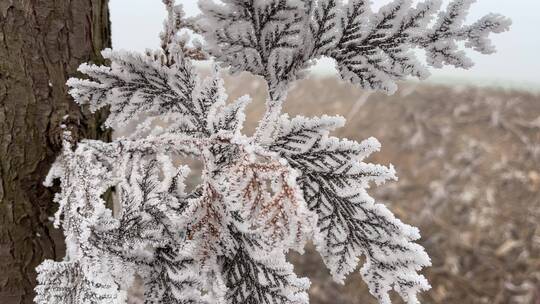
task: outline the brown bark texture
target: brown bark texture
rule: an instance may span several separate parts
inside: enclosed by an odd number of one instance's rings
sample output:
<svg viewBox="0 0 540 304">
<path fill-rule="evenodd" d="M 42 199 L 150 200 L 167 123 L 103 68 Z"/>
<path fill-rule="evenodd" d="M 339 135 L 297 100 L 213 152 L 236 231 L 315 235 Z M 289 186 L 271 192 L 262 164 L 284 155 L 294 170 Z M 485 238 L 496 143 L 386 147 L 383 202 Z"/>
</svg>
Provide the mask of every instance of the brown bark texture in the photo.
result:
<svg viewBox="0 0 540 304">
<path fill-rule="evenodd" d="M 81 110 L 68 96 L 65 83 L 68 78 L 75 75 L 77 67 L 83 62 L 90 61 L 101 64 L 100 50 L 111 46 L 108 0 L 0 0 L 0 304 L 33 303 L 36 272 L 34 268 L 45 259 L 61 260 L 64 255 L 63 234 L 52 226 L 51 218 L 56 208 L 52 201 L 55 189 L 44 188 L 43 180 L 61 148 L 62 123 L 65 116 L 70 115 L 64 123 L 73 130 L 75 139 L 86 138 L 109 139 L 110 135 L 98 126 L 107 113 L 90 114 Z"/>
</svg>

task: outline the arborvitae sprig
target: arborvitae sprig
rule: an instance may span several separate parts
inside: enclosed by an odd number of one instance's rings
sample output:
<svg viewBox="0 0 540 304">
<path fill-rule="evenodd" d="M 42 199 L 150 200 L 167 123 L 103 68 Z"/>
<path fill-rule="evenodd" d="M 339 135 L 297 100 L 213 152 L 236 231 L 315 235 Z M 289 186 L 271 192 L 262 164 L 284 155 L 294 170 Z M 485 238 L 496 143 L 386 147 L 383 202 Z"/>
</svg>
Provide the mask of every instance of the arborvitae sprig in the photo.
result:
<svg viewBox="0 0 540 304">
<path fill-rule="evenodd" d="M 395 82 L 409 76 L 424 78 L 430 74 L 411 49 L 418 48 L 427 50 L 427 64 L 439 68 L 444 64 L 467 68 L 473 64 L 459 48 L 457 42 L 466 41 L 465 46 L 487 55 L 494 50 L 488 38 L 490 33 L 498 33 L 508 30 L 510 22 L 507 18 L 492 13 L 470 25 L 463 25 L 467 10 L 474 0 L 455 0 L 449 4 L 446 10 L 440 10 L 441 0 L 427 0 L 414 5 L 411 0 L 394 0 L 374 13 L 368 0 L 352 0 L 348 1 L 330 0 L 307 1 L 295 0 L 263 1 L 225 1 L 221 5 L 209 0 L 201 2 L 202 14 L 200 24 L 208 43 L 207 48 L 216 59 L 232 67 L 234 71 L 248 71 L 266 78 L 271 91 L 270 98 L 281 99 L 290 82 L 298 78 L 314 59 L 326 56 L 335 59 L 338 70 L 343 78 L 368 89 L 378 89 L 391 93 L 396 90 Z M 437 22 L 432 26 L 430 22 L 438 12 Z"/>
<path fill-rule="evenodd" d="M 418 303 L 417 294 L 431 287 L 419 271 L 431 263 L 422 247 L 413 242 L 419 238 L 418 230 L 402 223 L 384 206 L 375 202 L 366 192 L 369 187 L 395 178 L 394 168 L 364 162 L 365 158 L 381 147 L 373 137 L 360 143 L 330 136 L 330 132 L 345 125 L 342 117 L 292 118 L 280 114 L 287 89 L 315 59 L 326 56 L 334 59 L 343 78 L 367 88 L 393 92 L 396 81 L 409 76 L 424 78 L 428 73 L 410 49 L 426 49 L 428 64 L 438 67 L 444 64 L 467 68 L 470 64 L 456 42 L 465 41 L 465 46 L 484 53 L 493 51 L 487 38 L 489 33 L 506 30 L 510 22 L 501 16 L 489 15 L 468 26 L 462 25 L 470 0 L 454 0 L 445 11 L 439 11 L 440 1 L 426 1 L 413 6 L 411 1 L 395 0 L 374 13 L 367 1 L 245 0 L 201 1 L 202 17 L 186 20 L 180 6 L 169 0 L 164 0 L 168 14 L 161 37 L 161 49 L 140 54 L 107 50 L 103 54 L 111 63 L 110 68 L 83 64 L 80 69 L 89 79 L 69 79 L 68 84 L 75 101 L 95 110 L 109 105 L 111 113 L 104 126 L 115 128 L 138 121 L 131 134 L 108 143 L 88 140 L 75 144 L 66 131 L 64 150 L 50 171 L 47 184 L 58 177 L 62 190 L 55 199 L 59 205 L 54 224 L 63 227 L 68 251 L 63 262 L 45 261 L 38 269 L 37 303 L 125 303 L 127 288 L 138 275 L 144 283 L 145 303 L 249 304 L 268 303 L 308 304 L 309 279 L 297 277 L 285 255 L 291 250 L 302 251 L 306 242 L 312 239 L 335 280 L 342 283 L 364 255 L 366 261 L 360 271 L 372 294 L 383 304 L 390 304 L 389 293 L 393 288 L 407 303 Z M 249 97 L 229 102 L 217 66 L 210 77 L 201 80 L 191 61 L 207 57 L 204 50 L 181 35 L 186 27 L 204 35 L 207 50 L 218 64 L 238 72 L 247 71 L 265 78 L 269 88 L 267 110 L 253 137 L 241 133 Z M 198 158 L 203 164 L 201 184 L 189 193 L 184 185 L 189 169 L 179 161 L 186 156 Z M 115 213 L 108 209 L 102 197 L 110 189 L 114 189 Z M 438 11 L 438 18 L 432 26 L 430 21 Z"/>
</svg>

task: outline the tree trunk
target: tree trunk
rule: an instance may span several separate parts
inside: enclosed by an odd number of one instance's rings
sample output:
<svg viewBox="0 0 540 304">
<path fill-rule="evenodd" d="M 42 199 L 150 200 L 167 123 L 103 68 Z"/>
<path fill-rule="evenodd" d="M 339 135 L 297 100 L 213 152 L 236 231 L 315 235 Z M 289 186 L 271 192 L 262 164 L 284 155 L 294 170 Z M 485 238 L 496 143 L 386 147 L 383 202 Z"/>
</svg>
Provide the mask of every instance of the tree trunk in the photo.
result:
<svg viewBox="0 0 540 304">
<path fill-rule="evenodd" d="M 92 115 L 81 111 L 68 96 L 65 84 L 67 78 L 74 75 L 78 66 L 85 61 L 102 62 L 99 51 L 111 45 L 108 9 L 108 0 L 0 0 L 0 304 L 32 303 L 36 278 L 35 267 L 45 259 L 61 259 L 64 255 L 63 234 L 52 226 L 51 218 L 56 208 L 52 202 L 54 189 L 45 188 L 42 184 L 51 164 L 61 149 L 61 125 L 65 116 L 70 115 L 64 123 L 74 130 L 75 139 L 92 138 L 108 139 L 111 135 L 97 127 L 107 113 Z"/>
</svg>

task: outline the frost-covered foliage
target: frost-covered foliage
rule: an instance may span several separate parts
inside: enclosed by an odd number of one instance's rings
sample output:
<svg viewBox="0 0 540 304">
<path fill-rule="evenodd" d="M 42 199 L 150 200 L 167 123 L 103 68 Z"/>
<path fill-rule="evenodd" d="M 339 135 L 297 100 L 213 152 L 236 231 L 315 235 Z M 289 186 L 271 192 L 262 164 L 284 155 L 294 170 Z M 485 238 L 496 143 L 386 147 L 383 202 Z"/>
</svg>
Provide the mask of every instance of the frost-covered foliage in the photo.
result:
<svg viewBox="0 0 540 304">
<path fill-rule="evenodd" d="M 468 8 L 476 0 L 453 0 L 445 10 L 440 10 L 442 0 L 426 0 L 414 5 L 412 0 L 394 0 L 377 11 L 373 11 L 369 0 L 351 0 L 347 1 L 331 0 L 224 0 L 219 3 L 209 0 L 202 0 L 201 5 L 204 14 L 200 23 L 208 42 L 210 53 L 235 71 L 248 71 L 264 77 L 268 81 L 272 95 L 275 99 L 284 94 L 289 83 L 297 78 L 314 59 L 325 56 L 335 59 L 339 72 L 343 78 L 368 89 L 379 89 L 391 93 L 397 89 L 395 82 L 409 76 L 424 78 L 428 76 L 428 71 L 411 50 L 413 47 L 426 50 L 428 64 L 438 68 L 445 64 L 466 68 L 473 64 L 459 48 L 457 42 L 464 41 L 467 47 L 486 54 L 492 53 L 494 49 L 488 38 L 489 33 L 499 33 L 507 30 L 510 24 L 508 19 L 499 15 L 490 14 L 470 25 L 463 25 Z M 435 24 L 431 22 L 437 14 Z"/>
<path fill-rule="evenodd" d="M 410 1 L 394 1 L 373 13 L 367 1 L 236 0 L 227 0 L 220 4 L 201 0 L 202 16 L 186 20 L 180 6 L 166 0 L 168 17 L 161 35 L 162 49 L 143 54 L 106 50 L 102 55 L 111 62 L 110 67 L 85 64 L 79 68 L 89 79 L 69 79 L 70 93 L 78 103 L 94 110 L 109 107 L 110 114 L 104 126 L 115 129 L 137 121 L 132 134 L 109 143 L 87 140 L 73 144 L 69 130 L 65 131 L 64 151 L 51 169 L 46 185 L 60 179 L 62 191 L 55 197 L 59 207 L 54 224 L 62 227 L 66 236 L 67 254 L 63 262 L 45 261 L 39 269 L 36 303 L 125 303 L 127 289 L 137 275 L 143 279 L 145 303 L 308 303 L 309 279 L 297 277 L 285 255 L 291 250 L 302 251 L 307 240 L 313 242 L 336 281 L 343 282 L 364 256 L 365 261 L 360 271 L 374 296 L 382 303 L 390 303 L 389 291 L 394 290 L 408 303 L 418 303 L 417 294 L 431 286 L 418 271 L 431 263 L 422 247 L 413 242 L 419 238 L 418 230 L 402 223 L 384 206 L 376 202 L 366 193 L 371 184 L 379 184 L 395 178 L 394 168 L 364 162 L 365 158 L 381 147 L 373 137 L 360 143 L 331 136 L 330 132 L 345 125 L 342 117 L 291 117 L 279 113 L 288 87 L 314 59 L 324 56 L 334 57 L 343 77 L 367 88 L 394 91 L 396 81 L 410 75 L 422 77 L 428 74 L 411 51 L 414 46 L 426 49 L 430 65 L 450 64 L 462 67 L 471 65 L 458 49 L 456 41 L 466 41 L 466 46 L 487 53 L 491 51 L 487 34 L 506 30 L 509 22 L 501 16 L 490 15 L 469 26 L 462 25 L 466 10 L 472 1 L 456 0 L 430 25 L 431 18 L 438 11 L 439 1 L 427 1 L 413 7 Z M 234 71 L 246 71 L 265 77 L 269 88 L 267 111 L 253 137 L 241 133 L 248 96 L 228 102 L 218 66 L 210 77 L 201 79 L 191 62 L 209 57 Z M 191 192 L 184 185 L 190 169 L 178 161 L 183 157 L 195 157 L 203 162 L 202 183 Z M 113 190 L 118 209 L 113 214 L 103 197 L 108 190 Z M 202 34 L 207 43 L 201 45 L 184 34 L 186 29 Z"/>
</svg>

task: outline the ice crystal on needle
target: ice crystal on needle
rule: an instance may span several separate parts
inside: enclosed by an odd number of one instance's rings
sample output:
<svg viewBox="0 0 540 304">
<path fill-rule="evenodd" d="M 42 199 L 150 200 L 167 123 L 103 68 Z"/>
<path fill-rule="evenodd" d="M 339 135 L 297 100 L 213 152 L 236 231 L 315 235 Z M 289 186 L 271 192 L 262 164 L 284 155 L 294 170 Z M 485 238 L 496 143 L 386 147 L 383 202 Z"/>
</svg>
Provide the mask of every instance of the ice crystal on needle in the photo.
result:
<svg viewBox="0 0 540 304">
<path fill-rule="evenodd" d="M 463 24 L 471 0 L 454 0 L 443 11 L 439 0 L 428 0 L 415 5 L 409 0 L 393 0 L 375 12 L 368 1 L 242 0 L 200 1 L 201 16 L 186 19 L 180 6 L 165 0 L 168 16 L 161 34 L 161 49 L 140 54 L 106 49 L 102 55 L 111 62 L 109 67 L 84 64 L 79 69 L 89 78 L 68 80 L 71 94 L 80 105 L 88 105 L 92 111 L 108 106 L 111 112 L 104 126 L 115 129 L 135 120 L 138 124 L 130 135 L 109 143 L 89 140 L 74 143 L 66 131 L 64 150 L 52 168 L 46 184 L 60 178 L 62 191 L 57 196 L 56 224 L 64 229 L 68 251 L 63 262 L 45 261 L 39 268 L 36 303 L 125 303 L 125 289 L 138 274 L 144 282 L 145 303 L 228 303 L 232 304 L 279 303 L 308 303 L 309 279 L 297 277 L 285 255 L 291 250 L 302 251 L 305 243 L 312 240 L 335 280 L 342 283 L 348 274 L 355 270 L 362 256 L 366 259 L 360 271 L 370 290 L 380 303 L 390 303 L 389 292 L 394 289 L 407 303 L 418 303 L 417 294 L 431 287 L 419 271 L 431 262 L 418 240 L 418 230 L 403 223 L 366 193 L 370 185 L 395 179 L 394 168 L 364 162 L 366 158 L 381 147 L 375 138 L 359 142 L 334 137 L 329 134 L 346 123 L 342 117 L 290 117 L 280 111 L 290 84 L 301 77 L 314 60 L 323 56 L 333 58 L 342 77 L 365 88 L 395 92 L 396 82 L 410 76 L 425 78 L 429 72 L 412 50 L 416 48 L 426 50 L 427 64 L 437 68 L 447 64 L 465 68 L 472 64 L 457 43 L 486 54 L 494 51 L 487 35 L 508 30 L 509 20 L 493 13 L 468 26 Z M 267 110 L 252 138 L 241 133 L 249 96 L 228 103 L 219 66 L 236 72 L 247 71 L 264 78 L 268 85 Z M 178 159 L 188 156 L 203 162 L 202 183 L 191 192 L 183 185 L 190 168 L 178 164 Z M 217 63 L 212 75 L 202 80 L 191 62 L 209 58 Z M 102 196 L 109 189 L 114 189 L 118 209 L 113 216 Z M 185 32 L 195 31 L 205 39 L 203 44 L 192 41 Z"/>
</svg>

